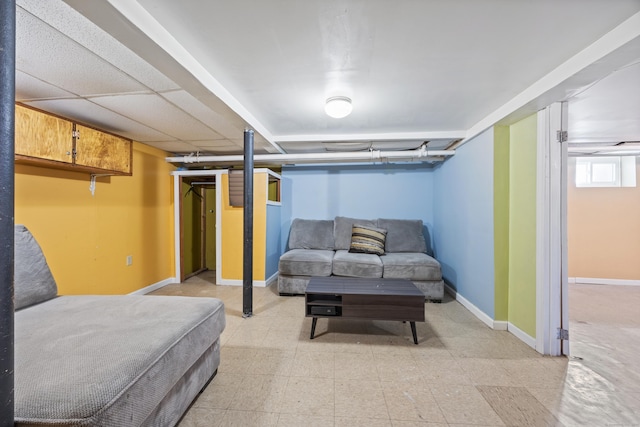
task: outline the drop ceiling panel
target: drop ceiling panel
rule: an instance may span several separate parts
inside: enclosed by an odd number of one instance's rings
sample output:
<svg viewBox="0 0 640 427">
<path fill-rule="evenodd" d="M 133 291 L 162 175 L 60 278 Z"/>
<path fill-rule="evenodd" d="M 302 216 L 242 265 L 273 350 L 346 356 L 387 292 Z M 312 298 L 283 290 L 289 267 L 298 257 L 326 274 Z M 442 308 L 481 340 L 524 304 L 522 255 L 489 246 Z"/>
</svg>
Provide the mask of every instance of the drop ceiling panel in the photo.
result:
<svg viewBox="0 0 640 427">
<path fill-rule="evenodd" d="M 199 151 L 198 148 L 188 143 L 181 141 L 158 141 L 151 143 L 147 143 L 147 144 L 156 148 L 164 150 L 170 153 L 183 154 L 187 155 L 191 153 L 195 153 Z"/>
<path fill-rule="evenodd" d="M 155 91 L 173 90 L 179 88 L 176 84 L 119 42 L 113 37 L 95 25 L 68 5 L 60 1 L 19 0 L 17 4 L 78 44 L 84 47 L 149 88 Z"/>
<path fill-rule="evenodd" d="M 74 98 L 73 94 L 20 71 L 16 71 L 15 79 L 16 77 L 16 101 L 21 102 L 30 100 L 56 98 Z"/>
<path fill-rule="evenodd" d="M 27 104 L 36 108 L 46 111 L 93 126 L 104 131 L 108 131 L 139 142 L 154 141 L 166 141 L 175 139 L 171 137 L 132 120 L 122 115 L 109 110 L 84 99 L 60 99 L 55 100 L 28 102 Z"/>
<path fill-rule="evenodd" d="M 16 68 L 21 71 L 34 76 L 45 75 L 42 79 L 50 84 L 81 96 L 116 93 L 148 91 L 147 88 L 98 56 L 70 39 L 21 8 L 17 8 L 17 28 L 28 28 L 28 31 L 18 30 L 16 36 Z"/>
<path fill-rule="evenodd" d="M 219 134 L 179 108 L 169 102 L 159 95 L 151 94 L 128 95 L 101 97 L 92 97 L 92 101 L 106 108 L 116 111 L 140 123 L 180 140 L 196 140 L 219 139 L 223 138 Z"/>
<path fill-rule="evenodd" d="M 197 119 L 208 126 L 216 130 L 220 136 L 219 140 L 223 137 L 232 138 L 243 132 L 246 125 L 239 117 L 237 123 L 228 120 L 202 103 L 197 99 L 187 92 L 181 90 L 162 93 L 161 96 L 190 114 Z"/>
<path fill-rule="evenodd" d="M 220 147 L 231 146 L 236 147 L 236 145 L 227 139 L 219 139 L 221 140 L 198 141 L 185 141 L 191 144 L 200 148 L 207 149 Z"/>
<path fill-rule="evenodd" d="M 237 139 L 227 139 L 211 141 L 185 141 L 190 144 L 199 148 L 201 152 L 215 154 L 243 154 L 244 150 L 244 139 Z M 267 154 L 276 152 L 272 145 L 267 142 L 262 138 L 254 134 L 254 154 Z"/>
</svg>

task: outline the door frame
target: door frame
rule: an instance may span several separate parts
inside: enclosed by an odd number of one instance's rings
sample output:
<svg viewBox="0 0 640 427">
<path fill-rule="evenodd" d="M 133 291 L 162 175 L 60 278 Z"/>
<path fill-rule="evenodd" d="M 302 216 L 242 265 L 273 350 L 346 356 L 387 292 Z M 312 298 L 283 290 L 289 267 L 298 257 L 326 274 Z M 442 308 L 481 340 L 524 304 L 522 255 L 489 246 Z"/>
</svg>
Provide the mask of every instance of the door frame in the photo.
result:
<svg viewBox="0 0 640 427">
<path fill-rule="evenodd" d="M 536 292 L 536 350 L 543 354 L 556 356 L 569 354 L 569 340 L 559 336 L 560 331 L 569 331 L 568 312 L 567 230 L 567 146 L 566 141 L 567 117 L 567 102 L 557 102 L 538 112 L 537 141 L 537 171 Z"/>
<path fill-rule="evenodd" d="M 227 171 L 219 170 L 214 171 L 208 170 L 178 170 L 171 172 L 174 180 L 174 255 L 175 275 L 177 280 L 181 281 L 183 267 L 182 264 L 182 204 L 181 185 L 183 177 L 214 177 L 217 185 L 221 182 L 221 175 Z M 221 233 L 216 232 L 216 283 L 221 283 L 222 272 L 221 263 Z M 221 191 L 216 191 L 215 204 L 215 226 L 217 230 L 221 230 L 220 226 L 221 220 Z"/>
</svg>

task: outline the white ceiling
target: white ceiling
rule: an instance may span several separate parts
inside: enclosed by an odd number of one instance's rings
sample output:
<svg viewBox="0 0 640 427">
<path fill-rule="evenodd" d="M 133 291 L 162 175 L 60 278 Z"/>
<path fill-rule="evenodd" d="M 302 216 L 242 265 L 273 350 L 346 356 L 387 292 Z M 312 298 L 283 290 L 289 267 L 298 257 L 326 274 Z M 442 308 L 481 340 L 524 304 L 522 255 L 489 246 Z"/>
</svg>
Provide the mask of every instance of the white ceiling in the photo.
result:
<svg viewBox="0 0 640 427">
<path fill-rule="evenodd" d="M 245 127 L 256 129 L 255 153 L 292 153 L 375 149 L 396 150 L 415 148 L 429 140 L 429 148 L 442 149 L 473 136 L 496 123 L 510 123 L 555 101 L 570 100 L 570 141 L 606 143 L 640 140 L 640 0 L 542 0 L 530 1 L 478 0 L 333 0 L 244 0 L 240 1 L 162 0 L 18 0 L 16 100 L 176 153 L 241 154 Z M 331 119 L 323 113 L 325 99 L 334 95 L 346 95 L 353 99 L 353 113 L 345 119 Z"/>
</svg>

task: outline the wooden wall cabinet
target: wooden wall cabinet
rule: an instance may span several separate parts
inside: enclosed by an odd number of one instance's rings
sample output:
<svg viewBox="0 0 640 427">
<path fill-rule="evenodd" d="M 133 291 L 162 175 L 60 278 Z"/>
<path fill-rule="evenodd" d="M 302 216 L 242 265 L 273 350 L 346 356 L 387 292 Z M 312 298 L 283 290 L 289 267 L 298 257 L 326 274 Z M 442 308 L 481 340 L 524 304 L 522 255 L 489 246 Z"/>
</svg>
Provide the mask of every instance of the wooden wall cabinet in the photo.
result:
<svg viewBox="0 0 640 427">
<path fill-rule="evenodd" d="M 69 170 L 82 171 L 94 174 L 117 175 L 132 175 L 132 141 L 109 133 L 105 132 L 32 108 L 17 104 L 16 109 L 15 136 L 15 162 L 47 167 L 60 168 Z"/>
<path fill-rule="evenodd" d="M 28 108 L 16 104 L 15 137 L 15 154 L 36 158 L 69 163 L 73 163 L 73 123 L 69 121 Z"/>
</svg>

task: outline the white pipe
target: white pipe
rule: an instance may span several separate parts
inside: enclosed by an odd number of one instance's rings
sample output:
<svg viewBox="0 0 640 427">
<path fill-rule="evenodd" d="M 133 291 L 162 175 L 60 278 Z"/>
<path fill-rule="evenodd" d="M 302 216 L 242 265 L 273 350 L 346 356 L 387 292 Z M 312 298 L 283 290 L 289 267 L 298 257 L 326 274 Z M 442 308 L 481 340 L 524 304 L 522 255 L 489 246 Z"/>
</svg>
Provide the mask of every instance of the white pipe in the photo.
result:
<svg viewBox="0 0 640 427">
<path fill-rule="evenodd" d="M 381 162 L 392 159 L 396 160 L 400 159 L 426 161 L 441 161 L 445 157 L 454 155 L 456 151 L 450 150 L 428 150 L 425 146 L 419 149 L 403 151 L 388 151 L 372 150 L 364 152 L 338 152 L 316 153 L 286 154 L 264 154 L 254 155 L 254 162 L 264 162 L 278 164 L 316 163 L 343 162 L 355 161 L 358 162 Z M 187 155 L 189 156 L 167 157 L 165 160 L 170 163 L 239 163 L 243 161 L 243 155 L 209 156 Z"/>
</svg>

